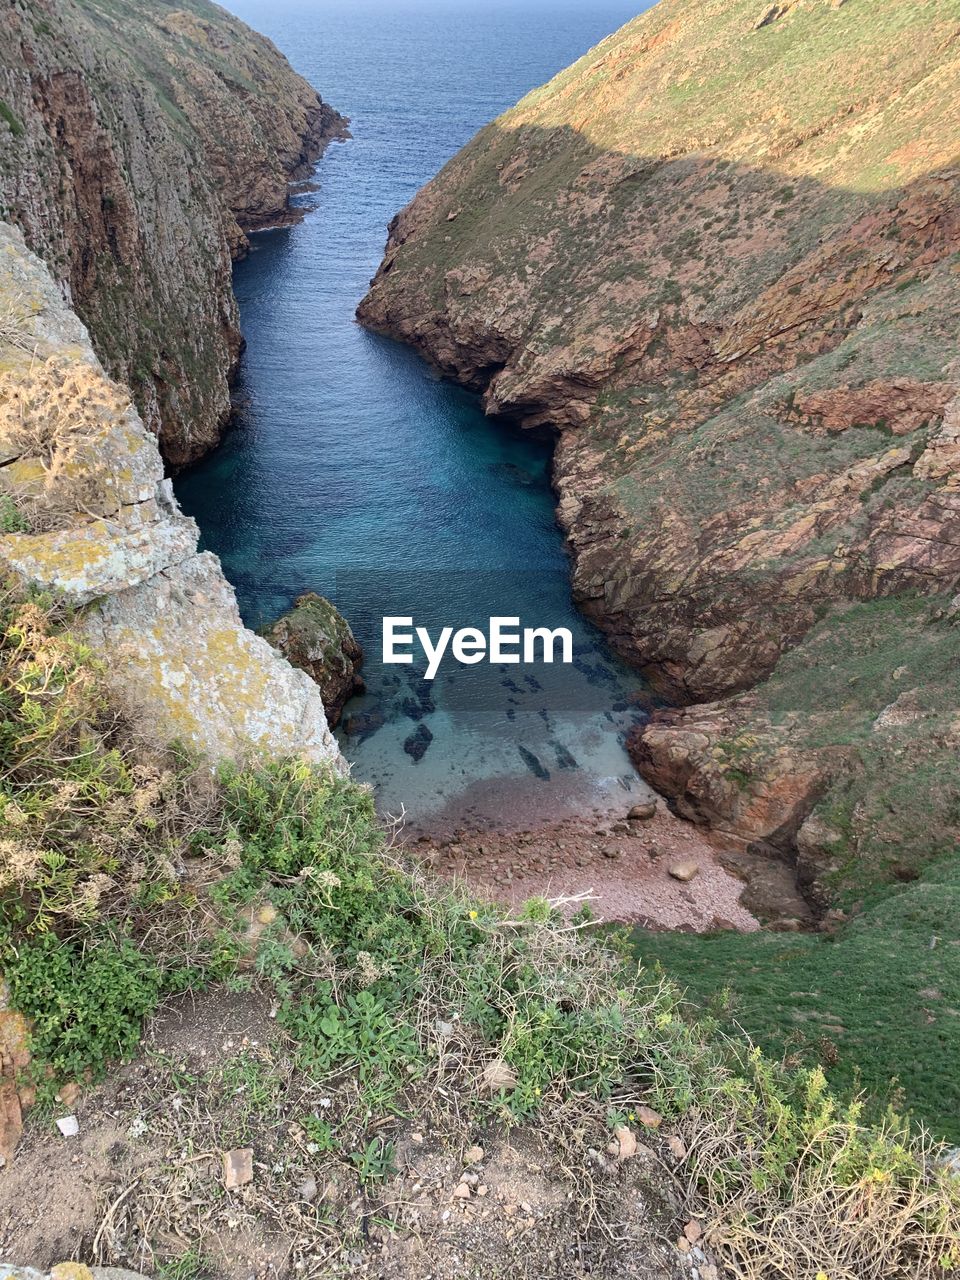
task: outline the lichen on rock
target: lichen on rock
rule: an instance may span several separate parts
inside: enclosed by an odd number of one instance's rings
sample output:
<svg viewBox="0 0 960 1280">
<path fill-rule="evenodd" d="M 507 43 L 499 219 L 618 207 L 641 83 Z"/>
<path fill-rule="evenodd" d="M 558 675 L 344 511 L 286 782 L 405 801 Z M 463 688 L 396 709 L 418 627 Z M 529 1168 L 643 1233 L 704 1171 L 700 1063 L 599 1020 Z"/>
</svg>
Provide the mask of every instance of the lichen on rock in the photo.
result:
<svg viewBox="0 0 960 1280">
<path fill-rule="evenodd" d="M 105 377 L 82 328 L 70 314 L 47 270 L 26 248 L 19 231 L 0 222 L 0 298 L 27 286 L 35 302 L 29 350 L 0 341 L 1 382 L 6 392 L 0 412 L 0 451 L 13 460 L 0 469 L 0 488 L 23 514 L 29 528 L 0 536 L 0 569 L 30 586 L 48 592 L 77 609 L 75 625 L 105 662 L 107 677 L 122 706 L 156 742 L 178 740 L 215 760 L 254 752 L 297 754 L 342 765 L 316 685 L 242 624 L 233 593 L 215 555 L 197 552 L 197 526 L 179 511 L 153 439 L 122 389 Z"/>
<path fill-rule="evenodd" d="M 297 598 L 292 609 L 283 615 L 264 632 L 265 639 L 295 667 L 307 673 L 318 685 L 331 729 L 338 724 L 346 702 L 365 687 L 359 672 L 364 655 L 347 621 L 329 600 L 313 592 L 306 592 Z"/>
</svg>

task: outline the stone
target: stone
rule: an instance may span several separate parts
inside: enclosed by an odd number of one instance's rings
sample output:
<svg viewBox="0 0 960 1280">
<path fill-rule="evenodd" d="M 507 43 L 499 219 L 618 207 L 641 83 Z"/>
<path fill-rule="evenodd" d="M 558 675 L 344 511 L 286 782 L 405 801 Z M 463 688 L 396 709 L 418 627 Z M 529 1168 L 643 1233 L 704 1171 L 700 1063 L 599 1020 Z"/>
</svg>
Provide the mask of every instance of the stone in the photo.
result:
<svg viewBox="0 0 960 1280">
<path fill-rule="evenodd" d="M 56 1100 L 66 1107 L 72 1107 L 80 1095 L 81 1091 L 81 1087 L 79 1083 L 75 1082 L 70 1082 L 61 1087 L 56 1096 Z"/>
<path fill-rule="evenodd" d="M 424 724 L 420 724 L 414 732 L 403 742 L 403 749 L 416 763 L 422 758 L 433 739 L 433 735 L 430 729 Z"/>
<path fill-rule="evenodd" d="M 511 1090 L 516 1084 L 516 1075 L 512 1068 L 501 1059 L 497 1058 L 488 1063 L 485 1067 L 482 1074 L 482 1080 L 485 1090 L 491 1093 L 496 1093 L 502 1090 Z"/>
<path fill-rule="evenodd" d="M 690 860 L 684 860 L 669 865 L 668 872 L 672 878 L 685 883 L 693 880 L 698 874 L 700 869 L 698 864 L 694 861 Z"/>
<path fill-rule="evenodd" d="M 297 598 L 293 607 L 264 632 L 265 638 L 294 666 L 306 672 L 318 685 L 331 729 L 339 723 L 345 703 L 352 697 L 362 693 L 365 687 L 359 672 L 363 659 L 363 653 L 348 623 L 331 602 L 314 592 L 307 592 Z"/>
<path fill-rule="evenodd" d="M 228 1190 L 236 1189 L 249 1184 L 253 1181 L 254 1174 L 253 1167 L 253 1152 L 251 1148 L 229 1150 L 223 1154 L 223 1177 L 224 1187 Z"/>
<path fill-rule="evenodd" d="M 687 1149 L 682 1139 L 676 1135 L 672 1135 L 667 1138 L 666 1143 L 668 1150 L 675 1160 L 680 1160 L 684 1159 L 687 1153 Z"/>
<path fill-rule="evenodd" d="M 313 1176 L 309 1176 L 302 1181 L 298 1190 L 301 1199 L 306 1202 L 310 1203 L 317 1198 L 318 1192 L 317 1182 Z"/>
<path fill-rule="evenodd" d="M 797 918 L 793 917 L 784 917 L 770 922 L 767 926 L 769 930 L 776 932 L 798 932 L 803 930 L 803 922 Z"/>
<path fill-rule="evenodd" d="M 468 1148 L 464 1154 L 463 1161 L 465 1165 L 474 1165 L 482 1162 L 485 1154 L 483 1146 L 473 1145 Z"/>
<path fill-rule="evenodd" d="M 702 1234 L 702 1227 L 696 1219 L 692 1219 L 685 1224 L 683 1231 L 685 1237 L 691 1244 L 695 1244 L 700 1238 Z"/>
<path fill-rule="evenodd" d="M 80 1133 L 80 1128 L 78 1118 L 74 1115 L 70 1115 L 56 1120 L 56 1125 L 59 1131 L 64 1138 L 76 1137 Z"/>
<path fill-rule="evenodd" d="M 633 822 L 644 822 L 649 820 L 656 816 L 657 810 L 657 804 L 655 800 L 651 800 L 633 805 L 627 815 L 629 820 Z"/>
<path fill-rule="evenodd" d="M 658 1128 L 662 1122 L 662 1116 L 653 1109 L 646 1105 L 642 1105 L 637 1108 L 636 1114 L 640 1123 L 649 1128 Z"/>
<path fill-rule="evenodd" d="M 7 1008 L 8 992 L 5 984 L 0 979 L 0 1168 L 12 1158 L 21 1137 L 23 1125 L 23 1110 L 34 1100 L 29 1096 L 31 1087 L 18 1084 L 18 1077 L 30 1063 L 29 1040 L 29 1026 L 26 1019 L 18 1012 Z"/>
<path fill-rule="evenodd" d="M 636 1137 L 628 1127 L 621 1125 L 613 1129 L 617 1147 L 617 1158 L 622 1162 L 633 1158 L 637 1153 L 638 1145 Z"/>
</svg>

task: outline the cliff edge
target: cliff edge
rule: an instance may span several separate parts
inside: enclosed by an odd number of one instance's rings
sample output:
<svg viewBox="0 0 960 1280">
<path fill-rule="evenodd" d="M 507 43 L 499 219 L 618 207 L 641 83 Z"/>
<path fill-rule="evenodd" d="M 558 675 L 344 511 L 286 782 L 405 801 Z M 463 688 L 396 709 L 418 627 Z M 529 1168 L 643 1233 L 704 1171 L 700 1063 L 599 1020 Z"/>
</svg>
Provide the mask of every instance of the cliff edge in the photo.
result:
<svg viewBox="0 0 960 1280">
<path fill-rule="evenodd" d="M 0 19 L 0 216 L 22 227 L 29 246 L 43 258 L 90 332 L 97 353 L 111 375 L 130 387 L 144 423 L 159 437 L 163 454 L 174 467 L 188 463 L 215 445 L 230 414 L 228 383 L 242 344 L 231 283 L 231 256 L 244 252 L 247 231 L 296 219 L 289 202 L 289 181 L 305 177 L 330 138 L 345 136 L 345 123 L 289 65 L 273 44 L 208 0 L 188 0 L 178 7 L 149 0 L 2 0 Z"/>
<path fill-rule="evenodd" d="M 76 625 L 106 664 L 107 678 L 120 705 L 154 742 L 180 741 L 214 759 L 243 756 L 251 750 L 341 762 L 316 685 L 242 624 L 233 593 L 214 554 L 197 552 L 197 525 L 179 512 L 156 445 L 125 390 L 106 376 L 77 317 L 65 306 L 54 281 L 16 228 L 0 223 L 0 570 L 76 608 Z"/>
</svg>

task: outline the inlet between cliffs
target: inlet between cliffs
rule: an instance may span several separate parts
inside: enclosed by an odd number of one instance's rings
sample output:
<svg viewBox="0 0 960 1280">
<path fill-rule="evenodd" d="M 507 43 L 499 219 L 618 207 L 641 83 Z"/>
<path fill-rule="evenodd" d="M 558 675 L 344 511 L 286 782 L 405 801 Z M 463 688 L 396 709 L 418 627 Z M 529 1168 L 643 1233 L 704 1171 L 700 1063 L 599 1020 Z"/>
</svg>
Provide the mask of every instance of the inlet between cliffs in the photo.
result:
<svg viewBox="0 0 960 1280">
<path fill-rule="evenodd" d="M 352 120 L 352 139 L 327 153 L 311 186 L 296 198 L 311 207 L 301 225 L 260 233 L 234 276 L 247 347 L 236 392 L 237 424 L 214 455 L 176 479 L 179 502 L 199 522 L 205 545 L 219 554 L 249 626 L 269 624 L 307 589 L 329 596 L 348 618 L 365 652 L 366 694 L 348 703 L 339 734 L 356 777 L 373 784 L 382 813 L 405 813 L 424 826 L 555 819 L 573 811 L 618 809 L 645 790 L 623 749 L 623 736 L 637 720 L 644 689 L 639 677 L 622 666 L 572 606 L 565 553 L 549 484 L 550 443 L 485 418 L 471 395 L 439 379 L 413 352 L 359 329 L 353 313 L 380 259 L 387 221 L 480 126 L 635 14 L 637 6 L 611 3 L 551 12 L 549 24 L 530 6 L 520 13 L 506 6 L 467 14 L 454 8 L 362 5 L 341 12 L 236 0 L 231 9 L 274 39 L 296 67 Z M 493 616 L 517 615 L 525 626 L 570 629 L 573 661 L 527 665 L 445 663 L 430 682 L 422 664 L 382 663 L 382 618 L 407 615 L 426 628 L 482 626 Z"/>
</svg>

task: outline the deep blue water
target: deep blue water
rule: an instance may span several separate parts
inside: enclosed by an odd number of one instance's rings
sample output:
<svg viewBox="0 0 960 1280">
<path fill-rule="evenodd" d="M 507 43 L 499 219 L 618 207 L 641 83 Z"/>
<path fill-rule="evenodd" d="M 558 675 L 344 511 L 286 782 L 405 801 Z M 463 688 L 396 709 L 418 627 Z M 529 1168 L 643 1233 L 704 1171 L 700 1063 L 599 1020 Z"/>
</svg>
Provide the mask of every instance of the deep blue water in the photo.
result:
<svg viewBox="0 0 960 1280">
<path fill-rule="evenodd" d="M 296 228 L 261 233 L 234 276 L 247 346 L 238 392 L 240 422 L 213 456 L 176 480 L 178 499 L 200 524 L 205 546 L 219 553 L 248 623 L 256 627 L 276 617 L 305 588 L 331 596 L 347 616 L 367 654 L 368 695 L 349 706 L 341 739 L 356 776 L 373 783 L 385 812 L 405 807 L 414 819 L 494 816 L 503 806 L 532 815 L 623 800 L 623 788 L 641 789 L 620 742 L 635 713 L 626 701 L 641 688 L 638 678 L 617 663 L 572 607 L 563 542 L 554 520 L 547 445 L 482 417 L 474 397 L 441 380 L 408 349 L 359 329 L 353 313 L 382 254 L 386 223 L 479 127 L 634 15 L 643 3 L 517 4 L 328 4 L 234 0 L 229 8 L 272 39 L 332 105 L 351 118 L 352 141 L 332 145 L 317 171 L 312 210 Z M 576 637 L 576 664 L 523 668 L 446 664 L 432 686 L 421 682 L 422 666 L 384 668 L 379 663 L 381 617 L 407 613 L 429 628 L 483 624 L 491 614 L 520 615 L 524 625 L 568 626 Z M 419 761 L 403 746 L 423 724 L 433 736 Z"/>
</svg>

